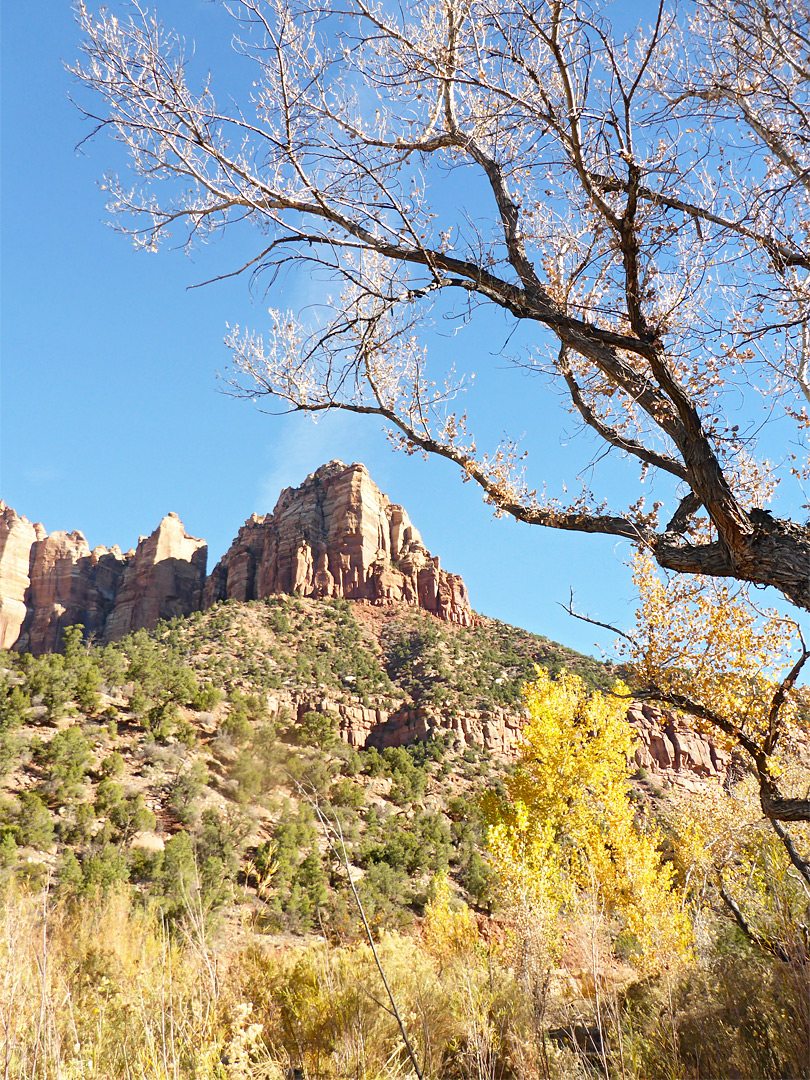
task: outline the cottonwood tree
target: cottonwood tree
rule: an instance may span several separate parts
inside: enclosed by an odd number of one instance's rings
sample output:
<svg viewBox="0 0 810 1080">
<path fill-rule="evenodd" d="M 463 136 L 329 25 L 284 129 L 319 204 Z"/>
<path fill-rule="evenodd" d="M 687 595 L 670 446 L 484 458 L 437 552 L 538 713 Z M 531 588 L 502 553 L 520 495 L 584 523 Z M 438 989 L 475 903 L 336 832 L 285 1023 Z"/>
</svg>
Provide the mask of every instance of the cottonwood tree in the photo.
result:
<svg viewBox="0 0 810 1080">
<path fill-rule="evenodd" d="M 796 624 L 773 610 L 757 608 L 741 588 L 731 589 L 725 582 L 681 575 L 663 583 L 648 555 L 638 555 L 634 561 L 634 580 L 641 598 L 633 631 L 622 636 L 618 652 L 627 663 L 634 695 L 680 709 L 744 760 L 758 782 L 762 812 L 782 835 L 778 822 L 810 821 L 810 798 L 786 797 L 780 785 L 783 753 L 797 752 L 796 734 L 807 714 L 807 691 L 796 686 L 810 653 Z M 810 885 L 810 864 L 804 868 Z"/>
<path fill-rule="evenodd" d="M 434 452 L 454 461 L 499 511 L 537 525 L 624 537 L 649 550 L 662 568 L 775 586 L 797 606 L 810 610 L 810 531 L 805 524 L 772 516 L 763 508 L 779 475 L 757 457 L 764 400 L 781 438 L 797 447 L 780 471 L 802 481 L 810 383 L 810 7 L 807 0 L 695 0 L 680 7 L 663 0 L 649 30 L 623 38 L 589 3 L 557 0 L 341 0 L 330 6 L 298 0 L 232 0 L 235 50 L 251 68 L 252 91 L 239 103 L 192 79 L 185 41 L 136 4 L 120 14 L 78 7 L 85 52 L 72 71 L 95 96 L 81 99 L 86 112 L 128 150 L 131 176 L 107 179 L 111 210 L 140 246 L 154 249 L 170 235 L 192 245 L 241 225 L 256 229 L 255 252 L 239 271 L 272 285 L 279 270 L 296 268 L 332 279 L 311 321 L 277 310 L 263 334 L 235 329 L 233 391 L 311 413 L 339 410 L 379 416 L 405 451 Z M 464 379 L 433 374 L 425 331 L 432 317 L 464 322 L 489 304 L 523 325 L 530 351 L 515 358 L 538 374 L 538 402 L 556 384 L 577 416 L 608 448 L 656 475 L 667 506 L 646 508 L 634 491 L 627 507 L 608 507 L 594 486 L 566 504 L 536 495 L 513 442 L 482 453 L 457 403 Z"/>
<path fill-rule="evenodd" d="M 641 828 L 629 796 L 635 734 L 626 716 L 626 703 L 619 694 L 589 693 L 577 675 L 563 675 L 555 682 L 540 668 L 535 681 L 524 688 L 530 718 L 523 733 L 516 770 L 506 779 L 506 797 L 486 796 L 484 806 L 489 821 L 488 842 L 490 856 L 503 898 L 514 909 L 528 908 L 552 953 L 560 949 L 560 917 L 594 901 L 634 934 L 645 955 L 644 962 L 652 968 L 687 951 L 690 933 L 679 895 L 673 889 L 673 870 L 663 864 L 655 827 Z"/>
<path fill-rule="evenodd" d="M 808 690 L 796 685 L 810 654 L 798 625 L 791 619 L 752 603 L 747 586 L 690 575 L 674 575 L 663 581 L 649 553 L 637 553 L 632 570 L 640 601 L 633 629 L 619 632 L 618 652 L 633 697 L 675 708 L 732 753 L 725 789 L 702 790 L 675 814 L 673 836 L 682 874 L 717 877 L 718 895 L 744 933 L 757 945 L 785 963 L 806 965 L 810 950 L 804 911 L 798 919 L 793 908 L 810 897 L 810 839 L 805 826 L 810 820 L 810 793 L 805 755 Z M 626 756 L 607 746 L 596 750 L 596 757 L 619 777 Z M 588 744 L 572 756 L 577 768 L 594 752 Z M 569 754 L 576 741 L 565 731 L 561 743 Z M 540 746 L 556 742 L 543 731 Z M 599 727 L 586 723 L 585 738 Z M 773 830 L 770 844 L 762 828 Z M 614 699 L 614 707 L 621 716 L 622 705 Z M 757 821 L 756 802 L 764 817 Z"/>
</svg>

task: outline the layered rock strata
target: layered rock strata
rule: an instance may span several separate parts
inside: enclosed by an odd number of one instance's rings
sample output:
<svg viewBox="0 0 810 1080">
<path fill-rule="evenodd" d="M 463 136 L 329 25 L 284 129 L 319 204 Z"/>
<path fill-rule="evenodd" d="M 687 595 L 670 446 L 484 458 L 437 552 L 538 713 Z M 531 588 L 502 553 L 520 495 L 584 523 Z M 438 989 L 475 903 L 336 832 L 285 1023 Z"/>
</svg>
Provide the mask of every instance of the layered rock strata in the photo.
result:
<svg viewBox="0 0 810 1080">
<path fill-rule="evenodd" d="M 116 641 L 134 629 L 154 627 L 159 620 L 187 614 L 225 599 L 250 600 L 281 592 L 316 597 L 340 597 L 377 604 L 397 602 L 420 607 L 447 621 L 469 627 L 474 618 L 463 579 L 442 569 L 438 558 L 429 553 L 403 507 L 391 503 L 372 481 L 365 466 L 334 461 L 318 469 L 300 487 L 283 491 L 272 514 L 250 517 L 209 579 L 205 579 L 207 548 L 205 542 L 188 535 L 176 514 L 168 514 L 150 537 L 141 537 L 137 549 L 123 554 L 118 547 L 90 549 L 82 532 L 47 532 L 0 503 L 0 647 L 42 653 L 58 648 L 64 627 L 82 622 L 86 632 L 104 641 Z"/>
<path fill-rule="evenodd" d="M 81 531 L 47 533 L 41 524 L 33 525 L 0 502 L 0 646 L 40 654 L 58 649 L 65 626 L 82 623 L 85 633 L 106 641 L 115 640 L 134 629 L 154 627 L 159 619 L 190 613 L 200 607 L 205 576 L 207 549 L 205 542 L 188 536 L 176 515 L 170 513 L 150 536 L 140 538 L 137 549 L 123 554 L 118 547 L 90 549 Z"/>
<path fill-rule="evenodd" d="M 334 700 L 327 695 L 314 696 L 306 693 L 284 692 L 268 699 L 268 711 L 273 716 L 294 715 L 300 718 L 312 711 L 334 716 L 342 739 L 353 747 L 382 749 L 410 744 L 440 733 L 452 733 L 457 744 L 482 747 L 501 759 L 510 760 L 515 758 L 522 731 L 527 719 L 526 714 L 494 709 L 483 712 L 475 710 L 456 710 L 450 716 L 431 706 L 417 706 L 407 703 L 391 710 Z M 673 713 L 650 705 L 633 702 L 626 716 L 638 735 L 634 760 L 635 766 L 652 781 L 665 782 L 689 791 L 699 790 L 706 782 L 724 783 L 730 764 L 730 754 L 715 744 L 708 735 L 695 731 Z"/>
<path fill-rule="evenodd" d="M 694 790 L 706 779 L 725 780 L 732 756 L 713 742 L 709 736 L 694 730 L 675 714 L 650 705 L 634 702 L 628 712 L 628 719 L 640 736 L 634 756 L 637 766 L 653 776 L 660 776 L 688 790 Z"/>
<path fill-rule="evenodd" d="M 110 641 L 118 640 L 133 630 L 144 627 L 153 628 L 159 620 L 186 615 L 200 608 L 204 589 L 207 558 L 207 542 L 186 534 L 183 524 L 176 514 L 169 513 L 149 537 L 141 537 L 136 550 L 125 566 L 113 608 L 105 624 L 103 639 Z"/>
<path fill-rule="evenodd" d="M 440 618 L 466 626 L 474 621 L 463 579 L 440 568 L 402 507 L 391 503 L 372 482 L 365 466 L 334 461 L 316 471 L 298 488 L 284 490 L 272 514 L 249 518 L 228 552 L 206 581 L 206 542 L 187 535 L 177 515 L 169 514 L 149 537 L 141 537 L 136 550 L 123 554 L 118 547 L 90 549 L 81 532 L 47 532 L 0 502 L 0 645 L 42 653 L 58 648 L 63 627 L 80 622 L 101 640 L 117 640 L 136 628 L 152 628 L 159 620 L 186 614 L 224 599 L 251 600 L 282 592 L 318 597 L 336 596 L 380 605 L 395 602 L 422 607 Z M 300 716 L 311 710 L 335 714 L 343 738 L 352 746 L 381 748 L 408 744 L 438 732 L 450 732 L 461 744 L 478 745 L 503 758 L 513 758 L 526 715 L 499 710 L 456 710 L 452 715 L 406 702 L 391 711 L 304 693 L 289 693 L 277 705 Z M 634 702 L 627 716 L 640 735 L 634 763 L 653 777 L 692 789 L 708 781 L 724 780 L 730 756 L 670 713 Z"/>
<path fill-rule="evenodd" d="M 96 548 L 92 553 L 82 532 L 56 531 L 33 543 L 30 555 L 30 584 L 26 594 L 27 614 L 15 644 L 16 648 L 38 654 L 56 650 L 59 646 L 64 627 L 79 623 L 84 624 L 86 634 L 100 636 L 113 604 L 124 566 L 124 558 L 118 549 Z"/>
<path fill-rule="evenodd" d="M 473 615 L 465 585 L 461 577 L 441 569 L 439 559 L 429 553 L 404 509 L 378 490 L 364 465 L 333 461 L 312 473 L 300 487 L 284 489 L 272 514 L 250 517 L 206 583 L 204 602 L 206 607 L 221 599 L 252 600 L 278 593 L 295 593 L 314 598 L 339 597 L 378 604 L 396 602 L 421 607 L 444 620 L 466 626 L 472 625 Z"/>
<path fill-rule="evenodd" d="M 0 500 L 0 648 L 11 648 L 18 639 L 28 611 L 26 604 L 26 593 L 30 585 L 30 558 L 32 546 L 47 534 L 41 525 L 34 525 Z"/>
</svg>

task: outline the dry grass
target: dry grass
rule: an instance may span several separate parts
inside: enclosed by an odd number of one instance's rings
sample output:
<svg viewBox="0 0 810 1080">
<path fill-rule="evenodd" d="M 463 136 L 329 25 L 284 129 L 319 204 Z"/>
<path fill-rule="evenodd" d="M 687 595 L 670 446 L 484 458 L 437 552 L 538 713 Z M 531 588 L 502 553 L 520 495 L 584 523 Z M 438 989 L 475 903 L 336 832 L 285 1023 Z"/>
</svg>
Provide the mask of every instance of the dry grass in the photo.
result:
<svg viewBox="0 0 810 1080">
<path fill-rule="evenodd" d="M 307 1077 L 380 1079 L 413 1076 L 394 1018 L 383 1003 L 376 968 L 368 946 L 331 947 L 324 944 L 269 950 L 256 945 L 229 956 L 218 953 L 196 931 L 194 913 L 188 911 L 182 934 L 170 934 L 155 914 L 132 907 L 125 892 L 76 906 L 50 900 L 47 890 L 37 894 L 8 886 L 0 915 L 0 1026 L 4 1080 L 97 1080 L 121 1077 L 148 1080 L 278 1078 L 294 1067 Z M 510 1062 L 510 1034 L 519 1024 L 512 980 L 499 965 L 488 962 L 482 945 L 444 965 L 416 938 L 389 935 L 378 944 L 380 955 L 426 1078 L 443 1076 L 504 1077 L 517 1075 Z"/>
<path fill-rule="evenodd" d="M 341 946 L 310 942 L 281 948 L 273 937 L 258 937 L 238 950 L 205 940 L 202 917 L 191 909 L 171 934 L 157 914 L 132 904 L 129 891 L 71 904 L 9 883 L 0 899 L 0 1067 L 4 1080 L 400 1080 L 416 1077 L 382 988 L 369 946 L 355 943 Z M 486 941 L 476 921 L 463 912 L 432 925 L 430 913 L 419 934 L 383 936 L 377 947 L 424 1080 L 572 1080 L 602 1075 L 624 1080 L 758 1080 L 808 1077 L 807 1034 L 802 1025 L 808 990 L 808 967 L 784 970 L 749 952 L 716 954 L 668 976 L 629 985 L 585 921 L 562 962 L 520 929 Z M 587 979 L 588 955 L 595 968 Z"/>
</svg>

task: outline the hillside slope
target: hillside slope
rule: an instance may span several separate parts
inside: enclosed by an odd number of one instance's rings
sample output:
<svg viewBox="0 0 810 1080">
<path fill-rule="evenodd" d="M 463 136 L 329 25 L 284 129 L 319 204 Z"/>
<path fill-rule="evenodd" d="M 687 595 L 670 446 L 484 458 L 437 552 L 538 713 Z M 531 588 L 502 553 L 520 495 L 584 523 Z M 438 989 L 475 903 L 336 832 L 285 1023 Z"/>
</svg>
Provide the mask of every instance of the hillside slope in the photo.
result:
<svg viewBox="0 0 810 1080">
<path fill-rule="evenodd" d="M 244 603 L 229 601 L 102 647 L 83 645 L 79 629 L 67 632 L 64 653 L 36 657 L 6 652 L 0 679 L 0 769 L 4 792 L 0 806 L 0 860 L 6 871 L 35 877 L 51 873 L 56 889 L 90 892 L 127 879 L 171 913 L 195 896 L 211 912 L 237 899 L 266 930 L 345 929 L 358 918 L 348 899 L 348 874 L 315 824 L 319 807 L 341 825 L 351 868 L 371 917 L 383 926 L 409 920 L 423 908 L 432 876 L 448 869 L 456 889 L 477 907 L 488 904 L 479 798 L 490 785 L 498 786 L 523 722 L 521 687 L 539 664 L 554 672 L 575 671 L 592 687 L 611 683 L 610 668 L 539 636 L 482 617 L 474 628 L 451 624 L 405 604 L 378 605 L 282 596 Z M 692 784 L 700 774 L 719 776 L 700 747 L 689 756 L 682 736 L 678 774 L 673 756 L 638 787 L 659 794 L 670 778 Z M 639 713 L 635 718 L 647 735 L 636 760 L 653 764 L 650 725 Z"/>
</svg>

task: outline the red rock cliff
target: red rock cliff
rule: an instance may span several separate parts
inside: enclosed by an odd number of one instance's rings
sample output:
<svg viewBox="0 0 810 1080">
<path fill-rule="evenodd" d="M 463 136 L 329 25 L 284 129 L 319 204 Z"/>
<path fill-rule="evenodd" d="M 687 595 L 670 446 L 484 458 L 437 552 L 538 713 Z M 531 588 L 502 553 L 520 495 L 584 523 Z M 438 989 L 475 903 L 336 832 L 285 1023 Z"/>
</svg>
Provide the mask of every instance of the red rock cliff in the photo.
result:
<svg viewBox="0 0 810 1080">
<path fill-rule="evenodd" d="M 57 531 L 48 535 L 41 525 L 34 526 L 0 503 L 0 646 L 40 654 L 58 649 L 63 628 L 81 622 L 87 634 L 95 634 L 103 640 L 115 640 L 134 629 L 154 627 L 159 619 L 189 613 L 200 608 L 208 551 L 205 542 L 186 535 L 182 524 L 174 513 L 167 516 L 149 538 L 141 538 L 137 550 L 123 555 L 118 547 L 90 549 L 82 532 Z"/>
<path fill-rule="evenodd" d="M 474 618 L 462 577 L 440 569 L 439 559 L 428 552 L 405 510 L 388 499 L 375 485 L 364 465 L 332 461 L 308 477 L 301 487 L 284 489 L 272 514 L 261 517 L 253 515 L 240 530 L 231 547 L 210 576 L 205 586 L 204 607 L 223 599 L 251 600 L 281 592 L 319 598 L 335 596 L 374 603 L 401 602 L 428 610 L 444 620 L 468 626 Z"/>
<path fill-rule="evenodd" d="M 19 516 L 0 499 L 0 648 L 11 648 L 17 640 L 27 613 L 25 597 L 30 584 L 30 559 L 33 545 L 46 535 L 42 526 L 32 524 L 24 517 Z"/>
<path fill-rule="evenodd" d="M 162 519 L 157 529 L 148 537 L 141 537 L 135 552 L 127 561 L 114 606 L 105 625 L 104 640 L 116 641 L 134 629 L 154 627 L 159 620 L 185 615 L 200 608 L 207 561 L 207 545 L 205 541 L 187 535 L 177 514 L 171 513 Z"/>
</svg>

